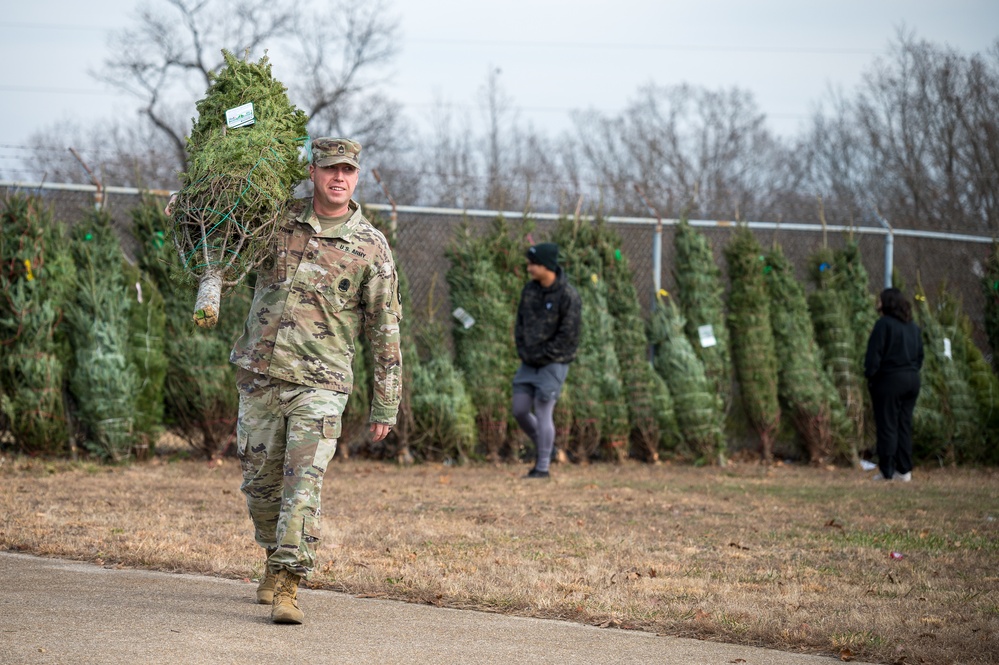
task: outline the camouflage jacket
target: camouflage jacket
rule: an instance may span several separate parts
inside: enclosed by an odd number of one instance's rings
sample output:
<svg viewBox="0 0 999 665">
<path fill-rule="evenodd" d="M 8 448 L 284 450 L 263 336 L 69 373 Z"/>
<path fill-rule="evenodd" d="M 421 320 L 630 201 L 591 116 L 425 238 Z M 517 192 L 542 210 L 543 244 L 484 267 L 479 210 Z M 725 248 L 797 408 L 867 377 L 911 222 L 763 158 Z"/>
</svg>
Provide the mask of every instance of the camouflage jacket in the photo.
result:
<svg viewBox="0 0 999 665">
<path fill-rule="evenodd" d="M 397 274 L 391 251 L 385 237 L 364 218 L 357 203 L 350 201 L 351 216 L 340 228 L 323 234 L 309 198 L 296 201 L 272 240 L 271 251 L 258 270 L 253 300 L 242 334 L 231 351 L 230 362 L 248 370 L 306 386 L 350 393 L 353 387 L 352 361 L 362 327 L 374 350 L 374 389 L 370 421 L 394 425 L 401 395 L 400 305 Z"/>
<path fill-rule="evenodd" d="M 571 363 L 575 358 L 579 343 L 581 326 L 581 299 L 574 287 L 568 283 L 563 269 L 559 266 L 556 280 L 549 288 L 542 287 L 537 281 L 531 280 L 523 288 L 515 322 L 515 341 L 519 357 L 527 366 L 540 367 L 552 363 Z"/>
</svg>

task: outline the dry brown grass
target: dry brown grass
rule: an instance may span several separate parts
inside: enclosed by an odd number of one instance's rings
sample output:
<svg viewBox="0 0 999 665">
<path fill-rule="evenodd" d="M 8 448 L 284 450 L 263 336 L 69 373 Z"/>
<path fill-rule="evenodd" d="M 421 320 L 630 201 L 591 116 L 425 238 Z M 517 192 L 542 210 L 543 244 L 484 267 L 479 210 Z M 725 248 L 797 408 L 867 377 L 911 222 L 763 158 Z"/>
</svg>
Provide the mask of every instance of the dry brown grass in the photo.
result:
<svg viewBox="0 0 999 665">
<path fill-rule="evenodd" d="M 683 636 L 891 663 L 997 663 L 999 653 L 999 472 L 972 470 L 916 470 L 913 483 L 875 483 L 858 471 L 735 464 L 724 469 L 638 465 L 556 466 L 552 482 L 521 480 L 527 466 L 401 467 L 376 462 L 352 461 L 332 466 L 324 490 L 325 539 L 310 586 L 421 603 L 549 618 Z M 0 457 L 0 548 L 118 565 L 244 578 L 259 576 L 263 565 L 239 491 L 238 464 L 162 460 L 115 469 Z"/>
</svg>

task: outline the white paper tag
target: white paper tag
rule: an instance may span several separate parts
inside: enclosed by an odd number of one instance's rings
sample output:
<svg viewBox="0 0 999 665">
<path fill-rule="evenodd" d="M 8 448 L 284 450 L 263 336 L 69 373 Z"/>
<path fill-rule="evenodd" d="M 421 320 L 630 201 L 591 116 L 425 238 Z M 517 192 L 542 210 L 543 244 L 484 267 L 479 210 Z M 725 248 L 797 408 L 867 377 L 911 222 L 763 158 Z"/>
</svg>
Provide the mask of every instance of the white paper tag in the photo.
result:
<svg viewBox="0 0 999 665">
<path fill-rule="evenodd" d="M 951 340 L 948 338 L 944 338 L 943 343 L 944 341 L 944 356 L 949 359 L 952 359 L 952 353 Z"/>
<path fill-rule="evenodd" d="M 254 124 L 255 120 L 253 107 L 253 103 L 250 102 L 226 111 L 226 123 L 228 127 L 232 128 L 245 126 Z"/>
<path fill-rule="evenodd" d="M 475 319 L 462 308 L 458 307 L 453 311 L 453 315 L 457 320 L 461 322 L 464 328 L 468 329 L 475 324 Z"/>
<path fill-rule="evenodd" d="M 698 327 L 698 334 L 702 348 L 706 348 L 716 346 L 717 342 L 713 332 L 713 328 L 711 324 L 707 324 Z"/>
</svg>

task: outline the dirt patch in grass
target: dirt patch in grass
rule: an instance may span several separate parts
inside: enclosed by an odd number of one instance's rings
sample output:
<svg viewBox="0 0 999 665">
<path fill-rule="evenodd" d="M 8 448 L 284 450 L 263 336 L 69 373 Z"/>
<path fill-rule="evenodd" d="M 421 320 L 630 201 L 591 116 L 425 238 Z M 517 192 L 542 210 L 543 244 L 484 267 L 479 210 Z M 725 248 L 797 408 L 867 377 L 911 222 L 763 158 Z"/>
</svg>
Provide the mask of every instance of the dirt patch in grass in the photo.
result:
<svg viewBox="0 0 999 665">
<path fill-rule="evenodd" d="M 324 540 L 310 585 L 359 595 L 576 622 L 888 663 L 999 663 L 999 473 L 979 470 L 916 470 L 911 483 L 873 483 L 869 474 L 852 470 L 734 464 L 724 469 L 634 464 L 554 467 L 552 481 L 522 480 L 526 466 L 421 466 L 406 468 L 375 462 L 349 461 L 330 468 L 323 493 Z M 238 464 L 155 460 L 125 469 L 0 457 L 0 549 L 116 565 L 244 578 L 258 578 L 264 565 L 240 494 Z"/>
</svg>

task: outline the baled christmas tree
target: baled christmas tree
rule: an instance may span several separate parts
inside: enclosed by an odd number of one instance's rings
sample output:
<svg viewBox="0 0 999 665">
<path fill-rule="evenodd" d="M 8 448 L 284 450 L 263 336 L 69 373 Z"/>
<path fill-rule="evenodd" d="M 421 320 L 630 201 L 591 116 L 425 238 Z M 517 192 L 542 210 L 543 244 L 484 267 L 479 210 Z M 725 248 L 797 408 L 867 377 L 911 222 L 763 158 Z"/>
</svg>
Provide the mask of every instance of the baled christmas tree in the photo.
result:
<svg viewBox="0 0 999 665">
<path fill-rule="evenodd" d="M 306 114 L 289 103 L 285 87 L 272 77 L 267 56 L 252 64 L 223 50 L 225 66 L 211 77 L 205 98 L 196 104 L 199 115 L 188 140 L 188 170 L 181 175 L 183 186 L 170 207 L 174 223 L 174 240 L 186 273 L 198 277 L 199 285 L 193 320 L 201 327 L 212 327 L 217 323 L 222 289 L 237 285 L 261 261 L 287 201 L 291 199 L 295 186 L 306 177 L 305 163 L 298 148 L 306 138 Z"/>
<path fill-rule="evenodd" d="M 767 464 L 773 461 L 773 443 L 780 424 L 781 413 L 778 396 L 778 365 L 771 321 L 769 301 L 763 271 L 765 266 L 760 245 L 748 226 L 742 225 L 737 230 L 724 251 L 728 263 L 730 286 L 728 323 L 732 341 L 732 354 L 741 389 L 742 402 L 749 420 L 760 436 L 762 458 Z"/>
</svg>

